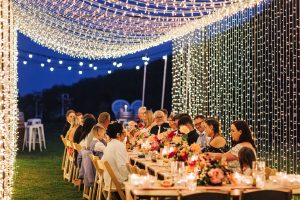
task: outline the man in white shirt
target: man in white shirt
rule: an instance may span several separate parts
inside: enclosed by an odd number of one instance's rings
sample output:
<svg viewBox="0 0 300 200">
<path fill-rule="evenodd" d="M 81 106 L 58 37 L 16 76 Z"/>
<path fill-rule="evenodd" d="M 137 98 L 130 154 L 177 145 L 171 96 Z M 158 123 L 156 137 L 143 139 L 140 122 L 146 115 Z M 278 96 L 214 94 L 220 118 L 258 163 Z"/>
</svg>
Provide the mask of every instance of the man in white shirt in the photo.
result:
<svg viewBox="0 0 300 200">
<path fill-rule="evenodd" d="M 200 145 L 201 149 L 204 149 L 207 145 L 207 136 L 205 132 L 204 121 L 205 123 L 205 117 L 201 115 L 196 115 L 198 116 L 194 117 L 194 124 L 198 134 L 199 134 L 199 136 L 196 143 Z"/>
<path fill-rule="evenodd" d="M 104 151 L 104 156 L 103 154 L 102 160 L 107 160 L 110 165 L 118 180 L 121 184 L 122 185 L 128 178 L 129 173 L 126 167 L 126 165 L 129 161 L 129 157 L 124 143 L 123 142 L 125 138 L 126 134 L 123 129 L 122 124 L 116 122 L 112 124 L 109 124 L 106 132 L 110 139 L 110 142 L 108 142 L 107 146 Z M 107 189 L 108 187 L 110 178 L 108 173 L 104 171 L 104 178 L 105 188 Z M 113 184 L 111 189 L 115 189 L 115 185 Z"/>
</svg>

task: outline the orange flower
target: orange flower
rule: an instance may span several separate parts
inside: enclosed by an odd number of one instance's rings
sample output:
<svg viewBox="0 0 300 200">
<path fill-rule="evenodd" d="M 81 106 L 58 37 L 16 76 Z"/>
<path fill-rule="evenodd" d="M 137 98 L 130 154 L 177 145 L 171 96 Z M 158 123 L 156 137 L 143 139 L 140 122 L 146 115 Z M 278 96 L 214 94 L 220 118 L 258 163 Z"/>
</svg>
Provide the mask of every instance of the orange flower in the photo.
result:
<svg viewBox="0 0 300 200">
<path fill-rule="evenodd" d="M 179 127 L 181 128 L 178 130 L 182 133 L 186 134 L 190 132 L 189 128 L 187 126 L 183 125 Z"/>
<path fill-rule="evenodd" d="M 200 153 L 200 145 L 199 144 L 193 143 L 190 147 L 192 152 L 196 153 Z"/>
<path fill-rule="evenodd" d="M 201 160 L 199 164 L 200 168 L 202 169 L 206 166 L 206 162 L 203 160 Z"/>
</svg>

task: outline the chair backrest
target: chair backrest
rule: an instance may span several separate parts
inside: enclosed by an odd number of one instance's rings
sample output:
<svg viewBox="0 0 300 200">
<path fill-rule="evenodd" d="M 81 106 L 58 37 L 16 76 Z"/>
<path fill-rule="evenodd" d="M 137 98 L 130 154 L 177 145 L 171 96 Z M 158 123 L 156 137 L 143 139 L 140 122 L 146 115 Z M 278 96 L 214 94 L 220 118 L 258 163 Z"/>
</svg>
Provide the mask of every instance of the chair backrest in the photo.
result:
<svg viewBox="0 0 300 200">
<path fill-rule="evenodd" d="M 132 167 L 132 165 L 128 163 L 126 163 L 126 167 L 130 174 L 133 174 Z"/>
<path fill-rule="evenodd" d="M 245 200 L 262 199 L 280 200 L 291 200 L 292 198 L 292 194 L 290 190 L 253 190 L 255 191 L 251 190 L 253 191 L 244 191 L 242 195 L 242 199 Z"/>
<path fill-rule="evenodd" d="M 122 200 L 125 200 L 126 198 L 124 192 L 122 190 L 121 184 L 119 182 L 109 163 L 107 162 L 109 161 L 103 161 L 103 165 L 104 163 L 105 170 L 109 175 L 113 184 L 114 184 L 119 195 Z"/>
<path fill-rule="evenodd" d="M 73 143 L 73 147 L 79 154 L 82 149 L 82 147 L 77 143 Z"/>
<path fill-rule="evenodd" d="M 67 147 L 67 145 L 65 137 L 62 135 L 60 135 L 62 141 L 65 147 Z"/>
<path fill-rule="evenodd" d="M 65 139 L 66 143 L 66 146 L 69 148 L 73 148 L 73 142 L 72 142 L 69 140 Z"/>
<path fill-rule="evenodd" d="M 89 154 L 90 158 L 91 159 L 93 164 L 96 170 L 98 166 L 97 162 L 99 161 L 97 160 L 100 160 L 98 156 L 94 156 L 93 154 Z M 99 172 L 97 170 L 95 171 Z"/>
<path fill-rule="evenodd" d="M 222 191 L 207 191 L 203 190 L 205 191 L 189 192 L 181 193 L 181 199 L 184 200 L 189 200 L 206 199 L 223 200 L 229 200 L 230 198 L 230 192 Z"/>
<path fill-rule="evenodd" d="M 41 119 L 35 118 L 31 119 L 28 119 L 27 121 L 27 125 L 30 125 L 41 124 Z"/>
</svg>

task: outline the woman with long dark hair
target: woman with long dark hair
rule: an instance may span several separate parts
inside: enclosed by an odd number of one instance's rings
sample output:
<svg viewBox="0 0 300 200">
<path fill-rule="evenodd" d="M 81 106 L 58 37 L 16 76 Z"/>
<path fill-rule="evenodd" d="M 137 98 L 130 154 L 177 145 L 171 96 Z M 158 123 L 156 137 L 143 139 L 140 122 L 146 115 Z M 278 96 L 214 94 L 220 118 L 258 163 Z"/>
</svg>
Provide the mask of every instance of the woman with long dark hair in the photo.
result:
<svg viewBox="0 0 300 200">
<path fill-rule="evenodd" d="M 218 153 L 208 153 L 207 156 L 218 160 L 222 159 L 224 157 L 228 162 L 228 167 L 234 171 L 240 171 L 239 156 L 239 151 L 244 147 L 251 148 L 256 156 L 256 149 L 252 135 L 248 125 L 245 121 L 238 120 L 231 123 L 230 132 L 233 142 L 233 146 L 228 152 L 224 154 Z"/>
<path fill-rule="evenodd" d="M 83 117 L 83 124 L 81 128 L 77 133 L 76 131 L 74 138 L 74 142 L 75 142 L 81 145 L 81 147 L 88 149 L 90 143 L 92 140 L 92 133 L 91 135 L 90 132 L 94 125 L 97 124 L 97 120 L 95 119 L 94 115 L 90 114 L 85 114 Z M 89 135 L 90 134 L 90 137 L 88 137 Z"/>
<path fill-rule="evenodd" d="M 208 118 L 210 119 L 205 120 L 205 132 L 207 135 L 207 136 L 211 138 L 207 146 L 203 151 L 204 152 L 209 152 L 220 153 L 227 152 L 229 149 L 226 141 L 224 137 L 222 136 L 219 123 L 216 119 L 212 118 Z"/>
</svg>

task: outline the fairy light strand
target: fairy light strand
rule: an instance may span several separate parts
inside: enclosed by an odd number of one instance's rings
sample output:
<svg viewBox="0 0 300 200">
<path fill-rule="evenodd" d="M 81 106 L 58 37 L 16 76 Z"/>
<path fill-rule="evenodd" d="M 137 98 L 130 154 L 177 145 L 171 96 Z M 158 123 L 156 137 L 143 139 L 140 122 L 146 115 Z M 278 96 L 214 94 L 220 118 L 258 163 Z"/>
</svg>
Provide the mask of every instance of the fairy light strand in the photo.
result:
<svg viewBox="0 0 300 200">
<path fill-rule="evenodd" d="M 300 144 L 300 137 L 296 134 L 300 132 L 299 119 L 300 114 L 299 105 L 300 87 L 299 89 L 300 75 L 299 63 L 300 57 L 299 16 L 297 12 L 300 4 L 297 0 L 265 0 L 252 9 L 248 9 L 233 16 L 224 19 L 173 41 L 173 93 L 172 107 L 175 112 L 187 112 L 194 116 L 198 114 L 205 114 L 218 118 L 222 124 L 222 130 L 226 138 L 230 141 L 229 130 L 230 124 L 233 120 L 240 119 L 247 121 L 253 131 L 257 146 L 257 155 L 266 161 L 268 166 L 290 173 L 300 173 Z M 183 72 L 190 71 L 190 88 L 186 88 L 186 77 Z M 191 65 L 187 66 L 188 53 L 186 49 L 191 45 Z M 187 90 L 198 95 L 189 95 L 190 98 L 186 99 Z M 206 70 L 208 71 L 200 76 L 195 76 Z M 202 58 L 206 62 L 199 62 Z"/>
</svg>

